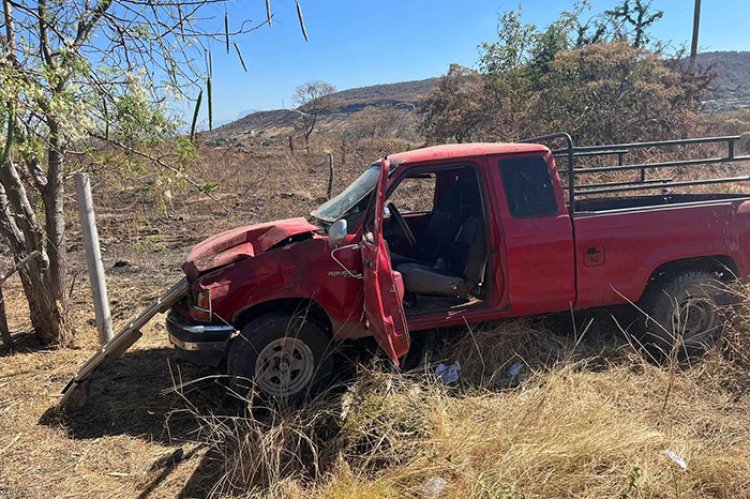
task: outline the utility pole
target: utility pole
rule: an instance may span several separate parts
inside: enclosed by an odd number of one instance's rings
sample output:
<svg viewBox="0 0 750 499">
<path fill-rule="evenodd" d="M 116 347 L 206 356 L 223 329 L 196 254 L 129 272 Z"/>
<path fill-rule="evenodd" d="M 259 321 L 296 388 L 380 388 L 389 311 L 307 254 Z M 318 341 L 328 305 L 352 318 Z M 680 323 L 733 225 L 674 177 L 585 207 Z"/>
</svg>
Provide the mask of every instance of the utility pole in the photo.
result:
<svg viewBox="0 0 750 499">
<path fill-rule="evenodd" d="M 701 10 L 701 0 L 695 0 L 693 22 L 692 40 L 689 64 L 689 73 L 691 76 L 695 74 L 696 58 L 697 57 Z"/>
</svg>

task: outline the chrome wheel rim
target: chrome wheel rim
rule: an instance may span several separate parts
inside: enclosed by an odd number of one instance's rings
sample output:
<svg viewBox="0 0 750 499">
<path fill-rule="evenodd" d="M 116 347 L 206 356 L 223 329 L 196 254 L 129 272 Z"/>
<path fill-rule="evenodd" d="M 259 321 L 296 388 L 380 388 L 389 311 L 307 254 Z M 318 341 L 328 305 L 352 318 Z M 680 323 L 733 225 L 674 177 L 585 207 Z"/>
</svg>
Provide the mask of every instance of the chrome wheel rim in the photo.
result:
<svg viewBox="0 0 750 499">
<path fill-rule="evenodd" d="M 715 323 L 716 313 L 715 305 L 705 298 L 687 298 L 679 302 L 673 314 L 673 322 L 675 334 L 682 337 L 685 343 L 692 343 L 703 338 L 706 334 L 710 333 Z"/>
<path fill-rule="evenodd" d="M 272 341 L 259 353 L 256 364 L 255 377 L 258 386 L 262 392 L 275 397 L 285 397 L 295 395 L 305 389 L 312 380 L 314 372 L 314 356 L 311 349 L 305 342 L 293 337 L 284 337 Z"/>
</svg>

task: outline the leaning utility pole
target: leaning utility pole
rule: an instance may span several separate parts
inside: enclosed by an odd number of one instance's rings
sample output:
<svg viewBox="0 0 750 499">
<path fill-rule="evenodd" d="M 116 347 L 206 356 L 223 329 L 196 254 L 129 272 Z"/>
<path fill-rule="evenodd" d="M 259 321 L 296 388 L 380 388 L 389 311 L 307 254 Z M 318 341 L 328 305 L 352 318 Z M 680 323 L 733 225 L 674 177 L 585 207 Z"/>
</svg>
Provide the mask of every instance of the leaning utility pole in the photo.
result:
<svg viewBox="0 0 750 499">
<path fill-rule="evenodd" d="M 701 5 L 701 0 L 695 0 L 693 23 L 692 39 L 689 66 L 689 71 L 690 75 L 694 75 L 695 73 L 696 60 L 698 47 L 698 43 L 700 23 Z"/>
</svg>

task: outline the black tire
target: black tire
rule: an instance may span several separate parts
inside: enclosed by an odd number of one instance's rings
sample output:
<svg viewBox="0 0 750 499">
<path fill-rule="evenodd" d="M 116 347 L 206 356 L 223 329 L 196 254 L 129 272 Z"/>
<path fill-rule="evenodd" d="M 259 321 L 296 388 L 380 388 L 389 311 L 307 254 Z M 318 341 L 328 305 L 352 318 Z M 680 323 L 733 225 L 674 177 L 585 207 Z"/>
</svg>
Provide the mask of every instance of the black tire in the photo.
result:
<svg viewBox="0 0 750 499">
<path fill-rule="evenodd" d="M 726 316 L 721 306 L 730 303 L 730 295 L 725 284 L 714 274 L 706 272 L 687 272 L 659 277 L 649 286 L 639 304 L 645 315 L 641 320 L 640 336 L 644 346 L 655 347 L 663 353 L 671 353 L 676 346 L 686 353 L 701 351 L 712 344 L 721 334 Z"/>
<path fill-rule="evenodd" d="M 230 377 L 230 385 L 237 394 L 244 397 L 255 387 L 260 394 L 283 402 L 298 403 L 325 388 L 331 379 L 333 364 L 330 338 L 318 324 L 303 317 L 282 313 L 268 313 L 251 321 L 243 327 L 239 335 L 231 343 L 227 363 L 227 372 Z M 259 372 L 265 365 L 265 371 Z M 256 373 L 262 377 L 256 379 Z"/>
</svg>

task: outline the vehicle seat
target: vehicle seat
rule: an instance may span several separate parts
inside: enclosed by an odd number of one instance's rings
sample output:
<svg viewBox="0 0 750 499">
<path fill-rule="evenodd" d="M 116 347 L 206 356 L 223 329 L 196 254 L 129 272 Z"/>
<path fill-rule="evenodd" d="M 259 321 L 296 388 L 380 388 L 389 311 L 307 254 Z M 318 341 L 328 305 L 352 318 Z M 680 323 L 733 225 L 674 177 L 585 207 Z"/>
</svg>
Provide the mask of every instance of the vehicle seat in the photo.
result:
<svg viewBox="0 0 750 499">
<path fill-rule="evenodd" d="M 406 291 L 413 293 L 431 295 L 455 297 L 465 297 L 476 293 L 477 289 L 483 278 L 485 254 L 485 244 L 483 224 L 479 219 L 471 217 L 466 219 L 460 227 L 451 245 L 447 261 L 441 258 L 432 266 L 420 263 L 409 262 L 398 265 L 396 270 L 402 274 Z"/>
<path fill-rule="evenodd" d="M 418 257 L 411 256 L 407 256 L 391 251 L 391 257 L 393 268 L 397 268 L 401 264 L 405 263 L 436 262 L 446 247 L 457 232 L 459 226 L 455 216 L 451 212 L 445 211 L 436 211 L 431 217 L 427 227 L 423 235 L 418 242 L 418 247 L 419 253 Z"/>
</svg>

